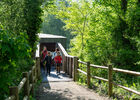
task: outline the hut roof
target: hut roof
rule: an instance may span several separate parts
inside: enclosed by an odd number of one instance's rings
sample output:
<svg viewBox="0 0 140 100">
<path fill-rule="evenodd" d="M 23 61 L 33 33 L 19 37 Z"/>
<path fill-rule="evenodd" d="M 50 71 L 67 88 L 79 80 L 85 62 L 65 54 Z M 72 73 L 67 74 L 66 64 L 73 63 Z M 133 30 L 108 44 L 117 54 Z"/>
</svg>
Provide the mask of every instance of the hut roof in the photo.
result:
<svg viewBox="0 0 140 100">
<path fill-rule="evenodd" d="M 57 35 L 47 34 L 42 33 L 38 33 L 39 38 L 65 38 L 67 37 Z"/>
</svg>

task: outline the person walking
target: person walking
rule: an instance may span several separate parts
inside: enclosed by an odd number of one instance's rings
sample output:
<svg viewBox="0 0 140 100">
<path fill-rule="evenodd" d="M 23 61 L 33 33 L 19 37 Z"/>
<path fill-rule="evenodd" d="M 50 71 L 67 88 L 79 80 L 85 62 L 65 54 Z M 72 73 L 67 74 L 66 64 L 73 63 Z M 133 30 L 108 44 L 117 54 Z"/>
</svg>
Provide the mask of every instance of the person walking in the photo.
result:
<svg viewBox="0 0 140 100">
<path fill-rule="evenodd" d="M 56 64 L 56 73 L 58 74 L 59 73 L 60 75 L 60 70 L 62 59 L 61 55 L 60 54 L 60 50 L 59 52 L 58 50 L 57 55 L 54 59 L 54 60 Z"/>
<path fill-rule="evenodd" d="M 41 65 L 42 69 L 44 69 L 45 72 L 45 67 L 43 63 L 44 60 L 48 52 L 47 49 L 46 45 L 45 47 L 44 45 L 43 50 L 41 53 Z"/>
<path fill-rule="evenodd" d="M 48 50 L 48 53 L 45 58 L 43 62 L 46 62 L 46 66 L 45 70 L 47 70 L 47 72 L 45 71 L 47 76 L 48 74 L 50 76 L 51 69 L 52 59 L 51 54 Z"/>
</svg>

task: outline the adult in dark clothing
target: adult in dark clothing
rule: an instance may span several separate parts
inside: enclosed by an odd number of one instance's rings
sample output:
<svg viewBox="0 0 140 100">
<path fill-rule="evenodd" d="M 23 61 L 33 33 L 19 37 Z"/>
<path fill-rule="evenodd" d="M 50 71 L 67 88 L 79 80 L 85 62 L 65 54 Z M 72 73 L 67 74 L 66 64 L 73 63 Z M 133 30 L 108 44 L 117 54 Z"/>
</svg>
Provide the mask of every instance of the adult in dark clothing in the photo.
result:
<svg viewBox="0 0 140 100">
<path fill-rule="evenodd" d="M 51 75 L 50 74 L 51 68 L 52 58 L 50 52 L 48 50 L 48 54 L 45 58 L 43 62 L 45 61 L 46 62 L 46 66 L 45 71 L 47 68 L 47 74 Z"/>
</svg>

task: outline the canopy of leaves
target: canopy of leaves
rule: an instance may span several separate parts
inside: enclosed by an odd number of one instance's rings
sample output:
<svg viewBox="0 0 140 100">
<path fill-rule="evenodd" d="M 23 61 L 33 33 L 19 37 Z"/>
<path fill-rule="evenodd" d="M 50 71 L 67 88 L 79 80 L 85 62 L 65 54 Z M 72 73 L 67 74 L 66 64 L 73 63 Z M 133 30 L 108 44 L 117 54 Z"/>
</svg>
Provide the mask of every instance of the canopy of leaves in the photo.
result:
<svg viewBox="0 0 140 100">
<path fill-rule="evenodd" d="M 71 30 L 71 34 L 74 34 L 75 36 L 71 41 L 70 55 L 77 56 L 82 60 L 87 61 L 89 61 L 94 64 L 103 65 L 107 66 L 108 64 L 112 63 L 114 67 L 118 67 L 118 68 L 131 70 L 140 71 L 140 0 L 69 0 L 63 1 L 65 0 L 59 0 L 59 6 L 54 8 L 51 12 L 52 13 L 58 18 L 66 24 L 64 27 L 67 30 Z M 125 75 L 120 74 L 113 77 L 121 80 L 124 80 L 119 78 L 125 78 L 125 80 L 129 80 L 125 83 L 131 83 L 132 81 L 133 80 L 139 84 L 139 79 L 134 79 L 127 75 Z M 91 74 L 93 74 L 97 73 L 101 76 L 107 76 L 105 71 L 97 70 L 98 71 Z"/>
<path fill-rule="evenodd" d="M 22 76 L 22 72 L 28 70 L 33 66 L 34 62 L 33 57 L 32 59 L 34 53 L 37 39 L 37 36 L 36 36 L 39 30 L 41 22 L 41 12 L 42 12 L 41 8 L 42 0 L 3 0 L 1 1 L 0 2 L 0 83 L 0 100 L 4 100 L 7 96 L 9 92 L 9 91 L 8 87 L 17 85 L 17 82 L 19 85 L 19 81 L 21 81 Z"/>
</svg>

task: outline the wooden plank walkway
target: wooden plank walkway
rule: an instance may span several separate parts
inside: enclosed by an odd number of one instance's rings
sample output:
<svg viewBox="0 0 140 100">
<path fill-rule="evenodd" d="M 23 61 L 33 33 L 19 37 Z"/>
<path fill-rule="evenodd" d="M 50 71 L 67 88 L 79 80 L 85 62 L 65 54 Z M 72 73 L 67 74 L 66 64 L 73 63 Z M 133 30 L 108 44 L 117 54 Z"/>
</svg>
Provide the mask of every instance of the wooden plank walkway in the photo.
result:
<svg viewBox="0 0 140 100">
<path fill-rule="evenodd" d="M 63 72 L 61 71 L 60 75 L 57 75 L 55 69 L 55 67 L 53 67 L 51 68 L 51 72 L 50 76 L 48 75 L 46 75 L 46 74 L 42 68 L 41 69 L 42 82 L 44 83 L 45 82 L 59 82 L 62 81 L 60 82 L 64 81 L 62 82 L 67 81 L 72 81 L 72 79 L 67 76 L 69 75 L 67 75 Z"/>
<path fill-rule="evenodd" d="M 38 90 L 36 92 L 36 100 L 110 100 L 106 97 L 102 97 L 100 96 L 96 93 L 90 89 L 84 87 L 79 85 L 76 84 L 78 83 L 73 82 L 72 79 L 68 78 L 67 75 L 62 72 L 61 73 L 60 75 L 57 75 L 54 68 L 52 68 L 51 74 L 52 75 L 48 76 L 45 75 L 43 70 L 41 70 L 42 80 L 42 82 L 38 88 Z"/>
</svg>

